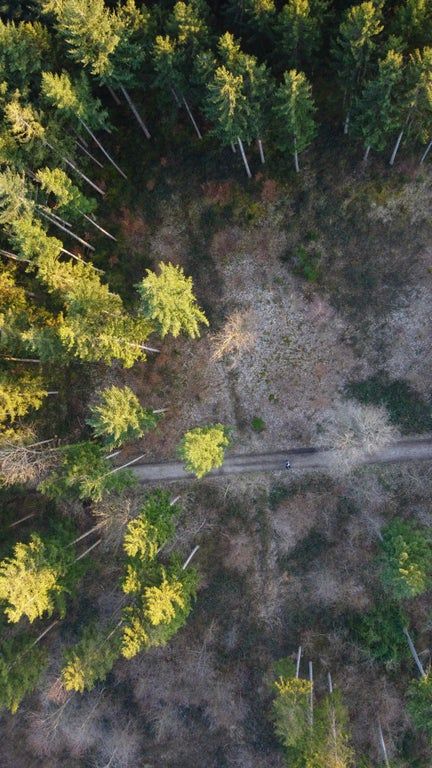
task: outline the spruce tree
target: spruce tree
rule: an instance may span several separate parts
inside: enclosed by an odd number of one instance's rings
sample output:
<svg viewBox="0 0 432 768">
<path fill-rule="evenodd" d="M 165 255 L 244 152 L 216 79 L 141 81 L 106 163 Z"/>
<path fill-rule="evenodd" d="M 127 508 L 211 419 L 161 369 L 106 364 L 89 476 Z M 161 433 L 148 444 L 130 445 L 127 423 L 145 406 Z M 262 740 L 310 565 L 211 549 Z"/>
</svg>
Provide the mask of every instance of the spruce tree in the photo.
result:
<svg viewBox="0 0 432 768">
<path fill-rule="evenodd" d="M 398 99 L 403 76 L 403 56 L 395 50 L 389 50 L 385 58 L 379 61 L 377 75 L 366 83 L 360 96 L 355 102 L 353 110 L 353 132 L 361 137 L 365 150 L 364 160 L 367 160 L 370 149 L 380 152 L 384 150 L 390 136 L 397 128 L 399 113 Z"/>
<path fill-rule="evenodd" d="M 406 77 L 399 102 L 399 122 L 400 130 L 390 160 L 390 165 L 393 165 L 399 148 L 404 137 L 424 144 L 430 140 L 431 136 L 432 96 L 432 48 L 425 48 L 421 51 L 417 50 L 409 56 L 408 64 L 406 70 Z"/>
<path fill-rule="evenodd" d="M 309 146 L 316 134 L 316 127 L 314 119 L 315 107 L 312 97 L 311 86 L 304 73 L 291 70 L 284 73 L 283 83 L 276 90 L 274 99 L 273 112 L 275 123 L 276 144 L 282 153 L 288 152 L 293 155 L 295 170 L 300 172 L 298 155 Z"/>
<path fill-rule="evenodd" d="M 384 584 L 390 591 L 396 600 L 410 599 L 424 593 L 432 585 L 432 541 L 427 530 L 421 529 L 417 526 L 396 518 L 387 526 L 383 532 L 381 564 L 382 568 L 381 577 Z"/>
<path fill-rule="evenodd" d="M 172 264 L 159 262 L 159 275 L 147 269 L 147 275 L 138 286 L 141 302 L 141 311 L 145 318 L 154 324 L 157 330 L 163 338 L 169 333 L 176 337 L 182 332 L 193 338 L 200 336 L 199 324 L 209 325 L 207 319 L 198 305 L 193 292 L 192 278 L 186 277 L 182 268 Z"/>
<path fill-rule="evenodd" d="M 51 616 L 54 611 L 58 611 L 61 617 L 65 615 L 66 605 L 66 597 L 74 580 L 73 574 L 74 550 L 69 546 L 70 540 L 60 528 L 56 534 L 44 539 L 34 532 L 27 543 L 18 543 L 14 546 L 13 554 L 0 562 L 0 599 L 6 602 L 4 610 L 9 622 L 19 622 L 22 616 L 26 616 L 30 622 L 43 616 Z"/>
<path fill-rule="evenodd" d="M 127 386 L 122 387 L 112 386 L 99 392 L 98 403 L 90 407 L 92 417 L 86 421 L 92 428 L 96 437 L 101 437 L 108 448 L 119 447 L 125 443 L 142 437 L 145 432 L 155 427 L 159 417 L 152 410 L 143 408 L 134 392 Z"/>
<path fill-rule="evenodd" d="M 61 673 L 63 686 L 68 691 L 76 691 L 82 693 L 93 689 L 98 681 L 103 681 L 112 668 L 119 655 L 120 647 L 120 637 L 118 627 L 101 629 L 94 624 L 85 627 L 80 639 L 76 645 L 66 650 L 65 655 L 65 664 Z"/>
<path fill-rule="evenodd" d="M 134 477 L 129 470 L 119 470 L 113 469 L 99 446 L 89 443 L 81 443 L 65 447 L 60 454 L 60 466 L 39 485 L 39 490 L 49 498 L 61 500 L 90 500 L 97 502 L 110 493 L 119 493 L 134 484 Z"/>
<path fill-rule="evenodd" d="M 179 453 L 185 464 L 185 469 L 189 472 L 194 473 L 199 479 L 212 470 L 222 466 L 224 459 L 225 450 L 230 444 L 229 430 L 221 424 L 216 424 L 203 427 L 198 427 L 186 432 L 181 442 L 179 449 Z"/>
<path fill-rule="evenodd" d="M 0 646 L 0 708 L 7 708 L 12 714 L 16 713 L 24 697 L 28 694 L 33 692 L 47 664 L 47 655 L 45 651 L 32 643 L 31 639 L 26 635 L 20 635 L 10 639 L 4 639 Z"/>
<path fill-rule="evenodd" d="M 311 67 L 316 53 L 320 45 L 321 29 L 327 5 L 324 0 L 288 0 L 282 7 L 274 22 L 274 57 L 275 65 L 279 71 L 292 68 L 304 68 Z"/>
<path fill-rule="evenodd" d="M 25 416 L 31 410 L 38 410 L 41 406 L 48 393 L 40 375 L 33 373 L 22 373 L 18 375 L 15 373 L 0 372 L 0 423 L 6 422 L 13 423 L 17 418 Z"/>
<path fill-rule="evenodd" d="M 432 699 L 432 671 L 430 668 L 426 674 L 421 676 L 420 679 L 412 681 L 408 690 L 408 710 L 415 728 L 425 733 L 430 744 L 432 744 L 432 721 L 431 717 Z"/>
<path fill-rule="evenodd" d="M 157 490 L 147 496 L 136 517 L 129 521 L 127 525 L 123 543 L 123 547 L 128 556 L 133 559 L 138 557 L 140 561 L 154 560 L 158 551 L 174 534 L 174 522 L 179 513 L 179 508 L 177 504 L 171 502 L 169 492 Z"/>
<path fill-rule="evenodd" d="M 367 1 L 355 6 L 350 7 L 345 13 L 338 34 L 334 51 L 339 78 L 344 96 L 344 108 L 345 112 L 344 127 L 344 134 L 348 133 L 351 114 L 352 101 L 359 93 L 368 75 L 371 59 L 376 47 L 375 38 L 379 36 L 383 30 L 380 6 L 371 0 Z"/>
</svg>

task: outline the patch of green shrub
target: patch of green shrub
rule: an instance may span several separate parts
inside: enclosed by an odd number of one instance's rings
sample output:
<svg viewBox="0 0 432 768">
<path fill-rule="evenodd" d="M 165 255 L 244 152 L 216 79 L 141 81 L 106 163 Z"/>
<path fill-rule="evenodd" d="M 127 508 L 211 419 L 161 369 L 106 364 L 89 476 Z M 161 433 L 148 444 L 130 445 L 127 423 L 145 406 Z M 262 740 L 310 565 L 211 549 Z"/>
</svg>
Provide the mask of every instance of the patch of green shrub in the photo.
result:
<svg viewBox="0 0 432 768">
<path fill-rule="evenodd" d="M 387 667 L 392 668 L 398 667 L 401 661 L 409 657 L 409 651 L 403 629 L 408 623 L 406 616 L 398 605 L 381 597 L 379 605 L 367 613 L 353 617 L 349 623 L 353 638 L 373 659 L 385 663 Z"/>
<path fill-rule="evenodd" d="M 259 417 L 255 416 L 251 421 L 251 425 L 253 430 L 259 433 L 266 429 L 266 425 L 263 419 Z"/>
</svg>

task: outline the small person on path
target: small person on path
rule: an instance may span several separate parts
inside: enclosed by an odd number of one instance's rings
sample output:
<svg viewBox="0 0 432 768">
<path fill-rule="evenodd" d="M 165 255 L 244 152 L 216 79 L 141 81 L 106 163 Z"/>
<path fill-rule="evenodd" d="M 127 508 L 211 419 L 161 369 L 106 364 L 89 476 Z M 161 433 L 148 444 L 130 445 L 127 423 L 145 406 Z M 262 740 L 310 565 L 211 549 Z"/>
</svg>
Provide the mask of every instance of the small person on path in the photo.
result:
<svg viewBox="0 0 432 768">
<path fill-rule="evenodd" d="M 291 464 L 290 461 L 286 461 L 285 466 L 286 469 L 290 469 L 291 468 Z"/>
</svg>

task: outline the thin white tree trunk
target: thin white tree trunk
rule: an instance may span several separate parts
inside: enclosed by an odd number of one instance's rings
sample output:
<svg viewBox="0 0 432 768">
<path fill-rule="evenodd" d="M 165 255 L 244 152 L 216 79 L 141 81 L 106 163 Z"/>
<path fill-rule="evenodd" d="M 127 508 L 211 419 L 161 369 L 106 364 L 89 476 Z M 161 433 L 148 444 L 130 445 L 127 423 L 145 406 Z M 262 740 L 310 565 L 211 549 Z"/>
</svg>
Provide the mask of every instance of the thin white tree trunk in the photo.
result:
<svg viewBox="0 0 432 768">
<path fill-rule="evenodd" d="M 298 158 L 298 153 L 296 149 L 294 152 L 294 164 L 296 172 L 299 173 L 300 171 L 299 163 Z"/>
<path fill-rule="evenodd" d="M 406 627 L 403 631 L 407 639 L 408 644 L 413 657 L 422 677 L 426 677 L 426 673 L 416 650 L 413 642 Z"/>
<path fill-rule="evenodd" d="M 432 140 L 431 140 L 428 145 L 420 161 L 420 164 L 423 164 L 429 152 L 432 147 Z"/>
<path fill-rule="evenodd" d="M 382 750 L 384 761 L 386 768 L 390 768 L 390 766 L 386 745 L 384 739 L 384 738 L 380 721 L 378 718 L 378 730 L 380 745 Z"/>
<path fill-rule="evenodd" d="M 262 141 L 259 137 L 257 140 L 259 151 L 261 162 L 263 164 L 265 164 L 265 158 Z"/>
<path fill-rule="evenodd" d="M 72 231 L 50 216 L 44 213 L 43 211 L 39 210 L 39 214 L 56 226 L 60 228 L 63 231 L 67 233 L 83 245 L 93 251 L 95 250 L 95 248 Z"/>
<path fill-rule="evenodd" d="M 202 140 L 202 135 L 193 115 L 186 99 L 183 95 L 182 100 L 187 111 L 189 117 L 191 121 L 199 139 Z"/>
<path fill-rule="evenodd" d="M 332 732 L 334 743 L 335 750 L 337 750 L 337 737 L 336 720 L 334 706 L 332 706 L 331 717 L 331 724 Z M 328 682 L 329 692 L 331 696 L 333 693 L 333 686 L 331 674 L 332 673 L 328 672 Z"/>
<path fill-rule="evenodd" d="M 234 143 L 232 141 L 231 144 L 231 148 L 233 153 L 236 153 L 236 148 Z"/>
<path fill-rule="evenodd" d="M 363 162 L 365 163 L 367 162 L 371 147 L 369 144 L 366 148 L 363 158 Z"/>
<path fill-rule="evenodd" d="M 344 129 L 343 131 L 346 136 L 348 133 L 350 118 L 350 114 L 351 113 L 347 112 L 346 117 L 344 123 Z"/>
<path fill-rule="evenodd" d="M 79 118 L 80 122 L 96 144 L 116 170 L 127 180 L 127 176 L 114 160 L 95 135 L 83 120 Z"/>
<path fill-rule="evenodd" d="M 191 553 L 185 562 L 182 567 L 182 570 L 185 570 L 188 565 L 198 550 L 199 549 L 199 545 L 197 545 L 192 551 Z"/>
<path fill-rule="evenodd" d="M 88 151 L 88 150 L 79 140 L 75 140 L 76 145 L 97 165 L 102 169 L 104 167 L 102 163 Z"/>
<path fill-rule="evenodd" d="M 82 213 L 81 215 L 95 227 L 108 237 L 114 241 L 117 242 L 117 238 L 113 236 L 113 235 L 103 228 L 94 220 L 86 214 Z"/>
<path fill-rule="evenodd" d="M 248 178 L 251 180 L 252 176 L 243 146 L 242 140 L 241 140 L 239 136 L 237 139 L 241 154 L 245 167 Z"/>
<path fill-rule="evenodd" d="M 176 502 L 182 497 L 179 495 L 174 498 L 174 499 L 170 501 L 170 506 L 175 506 L 173 505 L 177 503 Z"/>
<path fill-rule="evenodd" d="M 4 255 L 6 257 L 14 260 L 19 262 L 21 261 L 26 263 L 30 263 L 32 262 L 28 259 L 21 258 L 16 255 L 9 252 L 3 249 L 0 249 L 0 254 Z"/>
<path fill-rule="evenodd" d="M 179 108 L 181 107 L 181 103 L 177 94 L 174 88 L 172 87 L 171 86 L 171 91 L 173 96 L 176 103 Z"/>
<path fill-rule="evenodd" d="M 389 163 L 392 166 L 394 163 L 404 132 L 404 128 L 400 133 L 398 137 L 391 156 Z"/>
<path fill-rule="evenodd" d="M 310 725 L 312 729 L 314 721 L 313 702 L 313 666 L 312 661 L 309 661 L 309 680 L 311 684 L 310 693 Z"/>
<path fill-rule="evenodd" d="M 74 563 L 78 562 L 80 560 L 84 557 L 97 546 L 101 543 L 101 539 L 98 539 L 96 542 L 83 553 L 78 557 L 74 560 Z"/>
<path fill-rule="evenodd" d="M 28 650 L 38 643 L 43 637 L 51 631 L 51 629 L 59 623 L 59 620 L 56 620 L 50 624 L 33 642 L 26 650 Z"/>
<path fill-rule="evenodd" d="M 37 207 L 45 212 L 48 212 L 48 215 L 61 223 L 69 228 L 72 228 L 72 224 L 56 214 L 48 207 L 50 206 L 42 206 L 37 204 Z"/>
<path fill-rule="evenodd" d="M 103 523 L 99 523 L 99 524 L 90 529 L 86 532 L 68 544 L 67 546 L 71 546 L 77 543 L 85 538 L 100 528 L 101 528 L 102 524 Z"/>
<path fill-rule="evenodd" d="M 115 468 L 109 472 L 102 476 L 104 477 L 108 475 L 112 474 L 121 470 L 139 461 L 140 459 L 145 458 L 145 455 L 141 455 L 119 467 Z"/>
<path fill-rule="evenodd" d="M 128 104 L 136 118 L 144 133 L 147 139 L 151 139 L 151 135 L 148 129 L 137 110 L 129 94 L 124 86 L 120 86 L 122 92 L 125 97 Z"/>
<path fill-rule="evenodd" d="M 31 363 L 36 363 L 40 364 L 42 362 L 38 359 L 21 358 L 11 357 L 4 357 L 3 360 L 10 361 L 22 362 Z"/>
<path fill-rule="evenodd" d="M 300 667 L 302 652 L 302 648 L 303 647 L 299 646 L 297 654 L 296 667 L 296 678 L 298 679 L 299 677 Z"/>
<path fill-rule="evenodd" d="M 74 163 L 64 156 L 62 155 L 45 139 L 45 142 L 50 149 L 61 157 L 62 160 L 71 168 L 93 188 L 100 194 L 103 196 L 105 195 L 105 192 L 99 187 L 90 179 L 76 167 Z"/>
<path fill-rule="evenodd" d="M 33 518 L 36 514 L 37 513 L 32 513 L 30 514 L 25 516 L 16 521 L 10 525 L 9 524 L 9 528 L 12 528 L 31 518 Z"/>
<path fill-rule="evenodd" d="M 120 106 L 121 102 L 117 95 L 111 86 L 107 86 L 108 90 L 116 104 Z"/>
</svg>

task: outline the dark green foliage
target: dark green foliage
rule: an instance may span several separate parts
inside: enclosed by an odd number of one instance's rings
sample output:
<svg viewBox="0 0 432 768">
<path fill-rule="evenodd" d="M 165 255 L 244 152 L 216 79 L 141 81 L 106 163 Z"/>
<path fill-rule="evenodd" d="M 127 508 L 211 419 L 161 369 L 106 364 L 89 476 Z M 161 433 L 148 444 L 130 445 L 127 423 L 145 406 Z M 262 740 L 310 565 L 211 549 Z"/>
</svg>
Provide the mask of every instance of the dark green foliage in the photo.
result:
<svg viewBox="0 0 432 768">
<path fill-rule="evenodd" d="M 353 397 L 365 404 L 384 405 L 388 412 L 390 421 L 399 427 L 403 433 L 415 433 L 428 432 L 432 430 L 432 408 L 405 380 L 391 380 L 385 373 L 379 373 L 363 381 L 350 383 L 346 388 L 346 392 L 349 397 Z"/>
<path fill-rule="evenodd" d="M 9 640 L 4 640 L 0 646 L 0 709 L 4 707 L 15 713 L 25 695 L 29 694 L 34 690 L 47 663 L 47 652 L 38 645 L 32 645 L 32 639 L 24 634 Z"/>
<path fill-rule="evenodd" d="M 259 417 L 256 416 L 252 419 L 251 424 L 252 428 L 254 431 L 259 433 L 265 430 L 266 426 L 266 425 L 263 419 Z"/>
<path fill-rule="evenodd" d="M 294 273 L 297 274 L 305 279 L 309 282 L 314 283 L 318 282 L 320 275 L 320 267 L 321 255 L 315 250 L 299 245 L 294 252 Z"/>
<path fill-rule="evenodd" d="M 383 583 L 392 594 L 395 599 L 405 599 L 412 598 L 423 593 L 431 587 L 432 567 L 432 541 L 430 532 L 426 529 L 422 529 L 413 522 L 407 522 L 400 519 L 395 519 L 384 529 L 382 545 L 383 554 L 381 558 L 382 566 L 382 571 L 381 575 Z"/>
<path fill-rule="evenodd" d="M 432 719 L 431 715 L 432 709 L 432 672 L 429 670 L 426 676 L 411 682 L 408 691 L 408 710 L 413 722 L 414 726 L 425 733 L 431 745 L 432 743 Z"/>
<path fill-rule="evenodd" d="M 408 622 L 406 617 L 400 607 L 388 599 L 380 599 L 378 606 L 366 614 L 358 615 L 350 621 L 351 628 L 354 640 L 359 643 L 372 658 L 384 663 L 390 668 L 396 667 L 410 655 L 403 631 Z"/>
<path fill-rule="evenodd" d="M 103 681 L 111 670 L 115 661 L 119 655 L 120 647 L 120 638 L 119 627 L 101 629 L 93 624 L 86 627 L 78 643 L 65 651 L 65 664 L 62 670 L 62 679 L 65 689 L 69 691 L 77 691 L 82 693 L 86 690 L 92 690 L 98 681 Z"/>
<path fill-rule="evenodd" d="M 113 471 L 112 466 L 108 460 L 104 458 L 103 450 L 97 445 L 89 443 L 82 443 L 68 446 L 62 451 L 60 467 L 40 484 L 40 491 L 51 499 L 75 499 L 99 501 L 107 494 L 114 492 L 119 493 L 134 484 L 135 480 L 133 474 L 128 470 Z"/>
</svg>

